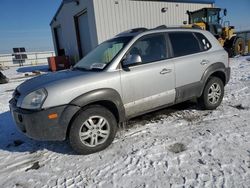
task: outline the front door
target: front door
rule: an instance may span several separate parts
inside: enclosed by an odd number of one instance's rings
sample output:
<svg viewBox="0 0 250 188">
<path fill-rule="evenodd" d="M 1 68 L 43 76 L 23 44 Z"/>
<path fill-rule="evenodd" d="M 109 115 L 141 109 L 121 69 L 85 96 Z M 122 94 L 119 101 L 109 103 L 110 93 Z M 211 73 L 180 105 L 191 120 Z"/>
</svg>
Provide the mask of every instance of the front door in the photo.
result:
<svg viewBox="0 0 250 188">
<path fill-rule="evenodd" d="M 130 117 L 138 114 L 143 113 L 155 108 L 168 104 L 173 103 L 175 99 L 175 81 L 174 64 L 168 58 L 168 51 L 164 34 L 156 34 L 145 36 L 137 40 L 126 55 L 127 60 L 129 56 L 135 55 L 140 56 L 141 62 L 132 64 L 127 68 L 123 68 L 121 72 L 121 80 L 123 99 L 125 106 L 126 115 Z"/>
</svg>

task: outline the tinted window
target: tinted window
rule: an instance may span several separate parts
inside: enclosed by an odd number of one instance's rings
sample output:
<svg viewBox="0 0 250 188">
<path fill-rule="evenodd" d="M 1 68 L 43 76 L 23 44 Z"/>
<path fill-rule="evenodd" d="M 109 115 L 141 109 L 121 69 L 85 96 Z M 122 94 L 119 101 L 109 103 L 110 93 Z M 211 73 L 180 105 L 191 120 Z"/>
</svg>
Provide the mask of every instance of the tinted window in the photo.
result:
<svg viewBox="0 0 250 188">
<path fill-rule="evenodd" d="M 210 42 L 208 40 L 203 34 L 199 33 L 195 33 L 195 34 L 200 42 L 201 47 L 202 51 L 204 51 L 208 50 L 212 47 Z"/>
<path fill-rule="evenodd" d="M 127 55 L 127 56 L 134 55 L 138 55 L 141 57 L 142 61 L 143 64 L 162 60 L 167 58 L 167 53 L 166 46 L 165 35 L 163 34 L 158 34 L 156 35 L 152 35 L 144 37 L 135 42 L 135 43 L 129 51 Z"/>
<path fill-rule="evenodd" d="M 199 42 L 194 34 L 190 32 L 177 32 L 175 33 L 169 33 L 169 37 L 171 42 L 174 54 L 175 57 L 187 55 L 197 53 L 201 51 L 201 50 Z"/>
</svg>

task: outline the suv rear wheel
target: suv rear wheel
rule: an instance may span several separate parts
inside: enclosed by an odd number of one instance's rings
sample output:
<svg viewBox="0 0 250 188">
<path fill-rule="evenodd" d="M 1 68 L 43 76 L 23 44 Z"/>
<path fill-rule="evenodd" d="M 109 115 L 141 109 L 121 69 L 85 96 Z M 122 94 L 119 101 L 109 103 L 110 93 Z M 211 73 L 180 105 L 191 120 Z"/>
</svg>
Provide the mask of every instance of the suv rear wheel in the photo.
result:
<svg viewBox="0 0 250 188">
<path fill-rule="evenodd" d="M 111 144 L 115 137 L 117 129 L 117 123 L 115 118 L 113 114 L 107 109 L 101 106 L 90 106 L 78 114 L 74 120 L 71 127 L 69 135 L 70 145 L 77 153 L 86 155 L 100 151 L 106 148 Z"/>
<path fill-rule="evenodd" d="M 208 81 L 200 98 L 198 98 L 198 102 L 199 104 L 203 109 L 210 110 L 216 109 L 221 103 L 224 95 L 224 85 L 221 79 L 217 77 L 211 77 Z"/>
</svg>

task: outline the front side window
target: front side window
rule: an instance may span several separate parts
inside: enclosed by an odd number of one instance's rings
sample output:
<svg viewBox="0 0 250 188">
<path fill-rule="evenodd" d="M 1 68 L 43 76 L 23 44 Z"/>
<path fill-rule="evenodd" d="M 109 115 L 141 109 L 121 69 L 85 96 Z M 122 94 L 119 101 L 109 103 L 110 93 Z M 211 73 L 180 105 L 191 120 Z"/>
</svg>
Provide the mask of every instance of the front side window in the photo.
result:
<svg viewBox="0 0 250 188">
<path fill-rule="evenodd" d="M 103 70 L 106 66 L 112 62 L 112 61 L 126 45 L 130 42 L 133 37 L 128 36 L 126 37 L 120 37 L 109 40 L 103 43 L 98 46 L 86 56 L 75 65 L 74 68 L 78 69 L 89 70 Z"/>
<path fill-rule="evenodd" d="M 134 43 L 134 44 L 128 52 L 126 56 L 128 59 L 130 55 L 131 56 L 136 55 L 139 56 L 141 59 L 141 63 L 144 64 L 148 63 L 162 60 L 167 58 L 167 52 L 165 36 L 164 34 L 153 34 L 155 35 L 151 35 L 143 37 Z"/>
<path fill-rule="evenodd" d="M 169 37 L 171 42 L 175 58 L 176 57 L 183 56 L 192 54 L 200 52 L 201 50 L 199 42 L 197 39 L 197 37 L 191 32 L 177 32 L 173 33 L 169 33 Z"/>
</svg>

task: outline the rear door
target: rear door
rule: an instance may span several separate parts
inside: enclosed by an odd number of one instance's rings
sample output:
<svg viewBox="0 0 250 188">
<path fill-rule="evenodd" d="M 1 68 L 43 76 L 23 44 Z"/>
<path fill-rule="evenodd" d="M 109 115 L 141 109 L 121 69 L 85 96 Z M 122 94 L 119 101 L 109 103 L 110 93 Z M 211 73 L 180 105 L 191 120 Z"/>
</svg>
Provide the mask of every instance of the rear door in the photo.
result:
<svg viewBox="0 0 250 188">
<path fill-rule="evenodd" d="M 121 72 L 121 80 L 123 99 L 125 105 L 126 115 L 129 116 L 137 115 L 161 106 L 174 102 L 175 98 L 175 82 L 174 65 L 172 61 L 168 59 L 169 57 L 169 53 L 166 41 L 165 34 L 158 34 L 148 35 L 141 38 L 137 41 L 135 43 L 128 52 L 126 56 L 133 54 L 139 55 L 142 59 L 142 63 L 138 64 L 133 64 L 127 68 L 124 68 Z"/>
<path fill-rule="evenodd" d="M 185 87 L 185 92 L 184 90 L 186 96 L 181 96 L 189 98 L 196 94 L 195 91 L 199 87 L 200 81 L 205 71 L 212 62 L 213 57 L 213 53 L 208 52 L 211 47 L 211 45 L 204 35 L 200 33 L 188 32 L 169 32 L 169 38 L 172 46 L 173 56 L 173 61 L 175 65 L 176 78 L 176 82 L 175 82 L 177 90 L 181 88 Z"/>
<path fill-rule="evenodd" d="M 204 53 L 201 47 L 201 45 L 197 36 L 192 32 L 171 32 L 170 31 L 169 36 L 172 46 L 176 71 L 176 87 L 178 87 L 189 84 L 195 83 L 200 81 L 202 76 L 204 72 L 207 68 L 209 66 L 211 57 L 208 53 Z M 207 49 L 211 48 L 211 44 L 207 41 Z M 207 40 L 207 38 L 206 40 L 204 36 L 205 44 Z"/>
</svg>

